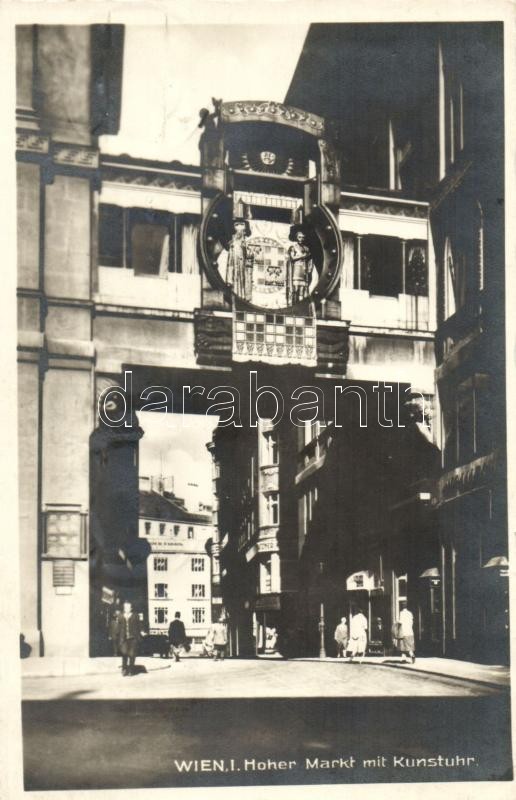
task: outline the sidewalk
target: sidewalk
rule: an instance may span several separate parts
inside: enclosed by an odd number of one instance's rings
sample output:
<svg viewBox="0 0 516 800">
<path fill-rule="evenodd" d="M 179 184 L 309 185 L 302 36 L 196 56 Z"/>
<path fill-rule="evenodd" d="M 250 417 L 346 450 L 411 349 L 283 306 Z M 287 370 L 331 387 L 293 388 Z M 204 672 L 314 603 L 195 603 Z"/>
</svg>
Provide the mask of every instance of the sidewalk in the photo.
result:
<svg viewBox="0 0 516 800">
<path fill-rule="evenodd" d="M 442 658 L 418 658 L 415 664 L 404 663 L 397 657 L 369 657 L 362 659 L 362 665 L 381 666 L 416 673 L 424 673 L 445 678 L 452 678 L 500 688 L 508 688 L 510 684 L 510 670 L 508 666 L 479 664 L 457 660 Z M 44 657 L 21 660 L 21 673 L 23 678 L 41 678 L 104 675 L 117 673 L 119 662 L 118 658 L 62 658 Z M 171 665 L 171 660 L 154 657 L 142 657 L 137 660 L 138 664 L 145 667 L 148 672 L 160 671 Z M 292 659 L 287 663 L 343 663 L 343 659 L 329 658 L 307 658 Z M 269 658 L 248 659 L 247 664 L 267 664 Z M 191 656 L 183 660 L 201 663 L 210 661 Z M 243 659 L 227 659 L 227 664 L 244 663 Z M 348 668 L 353 669 L 354 664 L 350 664 Z"/>
<path fill-rule="evenodd" d="M 368 664 L 388 666 L 398 669 L 407 670 L 443 677 L 455 678 L 487 685 L 508 688 L 510 684 L 510 667 L 502 665 L 489 665 L 437 657 L 417 657 L 415 664 L 402 661 L 401 657 L 392 656 L 388 657 L 377 657 L 367 656 L 362 659 L 362 664 Z M 323 659 L 313 658 L 312 661 L 337 661 L 341 659 L 327 658 Z"/>
</svg>

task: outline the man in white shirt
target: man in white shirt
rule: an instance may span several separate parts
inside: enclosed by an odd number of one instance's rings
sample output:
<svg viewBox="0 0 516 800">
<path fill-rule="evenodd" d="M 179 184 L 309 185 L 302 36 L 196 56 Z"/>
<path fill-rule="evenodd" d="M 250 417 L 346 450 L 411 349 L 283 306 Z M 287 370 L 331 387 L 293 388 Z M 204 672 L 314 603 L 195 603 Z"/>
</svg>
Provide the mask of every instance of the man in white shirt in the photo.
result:
<svg viewBox="0 0 516 800">
<path fill-rule="evenodd" d="M 358 609 L 352 616 L 350 626 L 350 637 L 348 647 L 350 654 L 349 662 L 352 662 L 354 656 L 358 655 L 360 664 L 367 648 L 367 634 L 368 624 L 367 619 L 363 613 Z"/>
<path fill-rule="evenodd" d="M 413 624 L 413 614 L 409 611 L 405 602 L 401 603 L 401 609 L 398 620 L 399 626 L 399 632 L 398 647 L 402 654 L 403 661 L 407 661 L 406 657 L 407 653 L 413 664 L 415 661 L 415 646 Z"/>
</svg>

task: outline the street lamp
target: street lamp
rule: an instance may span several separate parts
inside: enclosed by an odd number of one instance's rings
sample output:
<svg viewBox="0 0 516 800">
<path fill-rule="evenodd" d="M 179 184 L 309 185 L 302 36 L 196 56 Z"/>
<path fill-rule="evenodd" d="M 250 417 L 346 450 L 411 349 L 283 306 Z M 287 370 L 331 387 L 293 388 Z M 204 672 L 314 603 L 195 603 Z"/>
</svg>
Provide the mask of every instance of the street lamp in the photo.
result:
<svg viewBox="0 0 516 800">
<path fill-rule="evenodd" d="M 507 577 L 509 570 L 509 562 L 505 556 L 495 556 L 482 566 L 485 569 L 498 569 L 499 573 L 501 577 Z"/>
<path fill-rule="evenodd" d="M 319 658 L 326 658 L 325 641 L 325 629 L 324 608 L 324 604 L 321 599 L 320 608 L 320 616 L 318 626 L 319 633 L 320 639 L 320 643 Z M 319 562 L 319 573 L 322 579 L 322 577 L 324 566 L 323 562 Z M 321 597 L 322 595 L 322 587 L 321 589 Z"/>
</svg>

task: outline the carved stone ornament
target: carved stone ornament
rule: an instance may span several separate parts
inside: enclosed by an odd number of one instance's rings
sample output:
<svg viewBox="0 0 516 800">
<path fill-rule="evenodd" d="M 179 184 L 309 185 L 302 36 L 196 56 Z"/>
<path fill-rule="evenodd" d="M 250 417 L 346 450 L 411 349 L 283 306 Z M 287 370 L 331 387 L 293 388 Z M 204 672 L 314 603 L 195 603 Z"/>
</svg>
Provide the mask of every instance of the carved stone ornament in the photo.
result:
<svg viewBox="0 0 516 800">
<path fill-rule="evenodd" d="M 344 196 L 341 200 L 341 209 L 368 214 L 379 214 L 419 219 L 426 219 L 428 215 L 428 210 L 426 206 L 421 206 L 401 203 L 375 202 L 364 201 Z"/>
<path fill-rule="evenodd" d="M 99 165 L 99 150 L 84 147 L 65 145 L 55 145 L 53 152 L 53 159 L 56 164 L 96 169 Z"/>
<path fill-rule="evenodd" d="M 49 150 L 49 138 L 32 132 L 17 132 L 16 139 L 16 146 L 17 150 L 22 151 L 46 154 Z"/>
<path fill-rule="evenodd" d="M 325 124 L 323 117 L 272 101 L 241 101 L 222 103 L 221 118 L 223 122 L 266 121 L 287 125 L 319 137 L 324 136 Z"/>
</svg>

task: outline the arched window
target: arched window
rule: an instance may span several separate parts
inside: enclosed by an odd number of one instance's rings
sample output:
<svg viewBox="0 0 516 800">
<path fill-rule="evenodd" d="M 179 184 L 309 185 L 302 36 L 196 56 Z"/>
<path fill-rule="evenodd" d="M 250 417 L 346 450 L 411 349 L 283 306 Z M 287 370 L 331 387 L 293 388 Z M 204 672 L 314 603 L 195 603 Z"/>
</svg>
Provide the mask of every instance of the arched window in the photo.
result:
<svg viewBox="0 0 516 800">
<path fill-rule="evenodd" d="M 445 242 L 444 251 L 444 317 L 447 319 L 454 314 L 457 308 L 455 298 L 454 284 L 455 282 L 455 270 L 451 243 L 448 237 Z"/>
<path fill-rule="evenodd" d="M 467 268 L 465 255 L 452 244 L 450 238 L 447 238 L 445 243 L 444 256 L 445 296 L 445 319 L 449 318 L 465 304 L 466 298 L 466 272 Z"/>
</svg>

